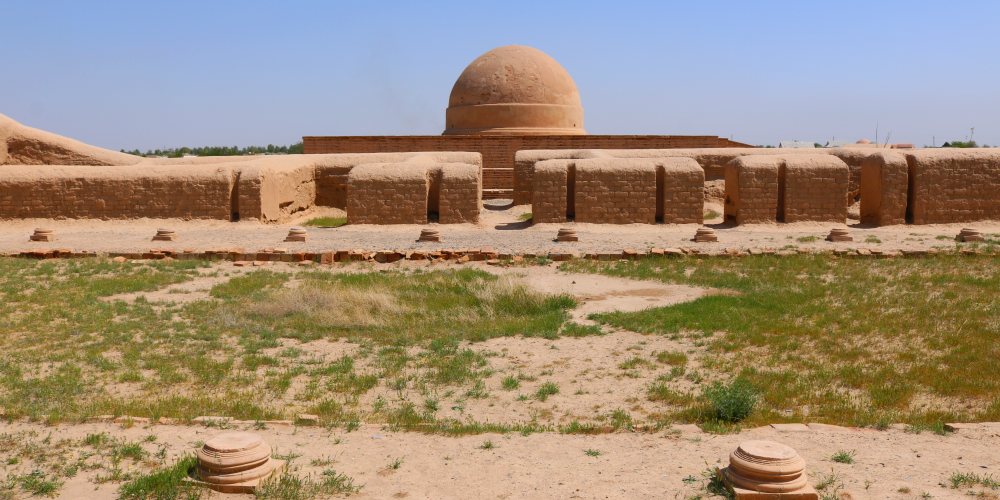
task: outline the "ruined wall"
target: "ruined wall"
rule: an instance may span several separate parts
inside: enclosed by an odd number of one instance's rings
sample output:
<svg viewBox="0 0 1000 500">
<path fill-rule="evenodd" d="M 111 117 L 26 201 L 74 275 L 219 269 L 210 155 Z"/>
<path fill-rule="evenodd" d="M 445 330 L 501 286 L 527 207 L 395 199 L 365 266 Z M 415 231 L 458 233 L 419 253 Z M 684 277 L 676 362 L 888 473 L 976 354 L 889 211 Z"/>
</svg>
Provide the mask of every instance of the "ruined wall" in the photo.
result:
<svg viewBox="0 0 1000 500">
<path fill-rule="evenodd" d="M 863 161 L 860 178 L 860 217 L 863 224 L 882 225 L 905 224 L 906 220 L 908 182 L 908 166 L 905 158 L 902 154 L 881 152 L 869 156 Z"/>
<path fill-rule="evenodd" d="M 476 165 L 456 163 L 448 163 L 439 165 L 440 186 L 439 193 L 439 222 L 443 224 L 458 223 L 478 223 L 482 201 L 482 184 L 481 169 Z"/>
<path fill-rule="evenodd" d="M 638 223 L 656 223 L 657 191 L 656 181 L 658 164 L 653 160 L 586 159 L 576 161 L 575 185 L 573 190 L 575 194 L 575 221 L 580 222 L 605 223 L 617 224 Z"/>
<path fill-rule="evenodd" d="M 133 165 L 143 161 L 141 157 L 108 150 L 83 143 L 69 138 L 23 125 L 0 113 L 0 164 L 21 165 L 81 165 L 102 166 Z"/>
<path fill-rule="evenodd" d="M 522 150 L 594 149 L 628 149 L 709 148 L 747 147 L 747 145 L 712 136 L 599 135 L 511 136 L 474 135 L 468 136 L 451 135 L 447 136 L 361 136 L 337 137 L 307 136 L 303 138 L 305 154 L 334 153 L 362 153 L 424 151 L 460 151 L 477 152 L 482 154 L 484 197 L 488 199 L 510 197 L 514 182 L 515 152 Z"/>
<path fill-rule="evenodd" d="M 535 173 L 533 185 L 532 223 L 545 223 L 566 222 L 568 213 L 568 209 L 571 205 L 568 199 L 569 180 L 571 170 L 575 170 L 575 160 L 546 160 L 538 163 L 535 167 Z"/>
<path fill-rule="evenodd" d="M 970 150 L 945 149 L 916 151 L 906 154 L 910 187 L 910 217 L 913 224 L 925 224 L 959 222 L 982 220 L 1000 220 L 1000 150 L 994 149 Z"/>
<path fill-rule="evenodd" d="M 856 199 L 859 194 L 861 161 L 866 157 L 886 149 L 880 148 L 825 148 L 809 149 L 747 148 L 728 147 L 730 148 L 674 149 L 607 149 L 553 150 L 523 150 L 516 153 L 514 170 L 513 197 L 515 204 L 530 204 L 532 175 L 534 164 L 549 159 L 577 159 L 603 157 L 610 158 L 653 158 L 682 157 L 694 159 L 704 170 L 705 178 L 709 180 L 723 179 L 725 174 L 725 166 L 735 158 L 748 155 L 781 156 L 826 154 L 840 157 L 850 168 L 850 200 Z"/>
<path fill-rule="evenodd" d="M 375 163 L 355 166 L 348 175 L 347 218 L 349 224 L 426 224 L 428 212 L 428 195 L 430 184 L 426 167 L 403 163 Z"/>
<path fill-rule="evenodd" d="M 704 171 L 693 158 L 668 158 L 658 160 L 658 171 L 657 188 L 663 193 L 658 195 L 657 218 L 664 223 L 703 223 L 704 213 L 704 195 L 705 175 Z"/>
<path fill-rule="evenodd" d="M 782 171 L 783 183 L 780 220 L 787 222 L 816 221 L 845 223 L 847 216 L 847 195 L 849 188 L 849 168 L 841 159 L 831 155 L 785 156 Z"/>
<path fill-rule="evenodd" d="M 744 156 L 732 160 L 725 168 L 725 191 L 724 214 L 725 220 L 738 224 L 772 222 L 778 220 L 780 195 L 779 188 L 779 178 L 783 162 L 781 158 L 773 156 Z"/>
<path fill-rule="evenodd" d="M 819 221 L 845 222 L 847 214 L 847 197 L 849 182 L 849 170 L 846 164 L 837 157 L 827 154 L 809 155 L 765 156 L 745 156 L 734 159 L 727 166 L 725 174 L 725 192 L 724 215 L 726 220 L 741 224 L 749 223 Z"/>
<path fill-rule="evenodd" d="M 99 169 L 75 166 L 0 166 L 0 218 L 85 218 L 112 219 L 136 217 L 229 220 L 231 196 L 234 179 L 232 170 L 227 167 L 202 168 L 194 167 L 149 167 L 138 169 L 132 167 L 110 166 Z"/>
<path fill-rule="evenodd" d="M 331 154 L 327 155 L 311 155 L 306 158 L 316 158 L 316 167 L 315 178 L 317 195 L 315 201 L 316 205 L 340 208 L 345 208 L 347 201 L 346 195 L 348 174 L 355 165 L 362 163 L 391 163 L 407 161 L 421 161 L 471 164 L 481 168 L 482 162 L 482 157 L 479 153 L 465 152 L 406 152 L 400 153 Z"/>
</svg>

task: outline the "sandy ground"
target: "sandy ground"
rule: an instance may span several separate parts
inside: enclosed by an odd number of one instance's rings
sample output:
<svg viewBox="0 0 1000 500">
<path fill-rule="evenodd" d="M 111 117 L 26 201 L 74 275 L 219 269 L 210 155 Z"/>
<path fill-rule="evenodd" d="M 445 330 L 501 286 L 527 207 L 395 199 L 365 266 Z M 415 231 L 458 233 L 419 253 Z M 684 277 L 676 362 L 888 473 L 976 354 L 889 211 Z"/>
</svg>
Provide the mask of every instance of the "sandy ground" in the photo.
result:
<svg viewBox="0 0 1000 500">
<path fill-rule="evenodd" d="M 749 430 L 736 435 L 708 435 L 688 425 L 655 433 L 622 433 L 598 435 L 521 434 L 448 437 L 386 431 L 376 426 L 363 426 L 354 432 L 308 427 L 274 426 L 259 431 L 271 445 L 276 455 L 296 454 L 291 470 L 300 475 L 318 476 L 327 467 L 348 475 L 363 487 L 357 498 L 689 498 L 701 492 L 703 472 L 723 459 L 739 442 L 749 439 L 772 439 L 793 447 L 805 458 L 813 485 L 833 474 L 852 498 L 888 499 L 921 498 L 969 498 L 964 490 L 949 489 L 947 479 L 953 473 L 997 474 L 1000 469 L 1000 425 L 982 424 L 947 436 L 907 433 L 901 430 L 874 431 L 820 426 L 789 432 L 767 427 Z M 164 446 L 169 464 L 221 430 L 195 426 L 136 426 L 126 429 L 114 424 L 85 424 L 48 427 L 37 424 L 11 423 L 0 425 L 0 433 L 35 433 L 35 440 L 44 438 L 80 440 L 90 433 L 105 432 L 115 437 L 137 442 L 153 433 L 157 442 L 143 444 L 151 454 Z M 114 483 L 93 484 L 95 471 L 82 471 L 63 485 L 59 498 L 114 498 L 117 487 Z M 834 463 L 829 457 L 839 450 L 856 450 L 855 464 Z M 403 464 L 395 471 L 387 466 L 398 458 Z M 246 498 L 240 495 L 213 495 L 217 498 Z M 496 446 L 492 449 L 481 449 L 487 439 Z M 585 450 L 599 450 L 600 456 L 587 456 Z M 11 450 L 0 450 L 5 463 Z"/>
<path fill-rule="evenodd" d="M 313 252 L 354 249 L 383 250 L 490 248 L 503 253 L 533 253 L 570 249 L 580 252 L 620 251 L 626 248 L 634 249 L 696 247 L 702 250 L 722 252 L 726 248 L 780 248 L 788 246 L 822 249 L 845 248 L 876 248 L 886 250 L 953 248 L 953 237 L 964 227 L 974 227 L 987 234 L 1000 235 L 1000 221 L 959 224 L 864 227 L 850 218 L 847 224 L 821 223 L 757 224 L 732 227 L 723 224 L 720 216 L 705 222 L 716 230 L 720 242 L 694 244 L 691 240 L 699 224 L 655 225 L 639 224 L 611 225 L 575 223 L 532 225 L 518 220 L 519 216 L 530 211 L 530 206 L 499 205 L 491 202 L 483 211 L 481 224 L 432 225 L 439 229 L 444 240 L 440 243 L 417 243 L 416 239 L 424 225 L 349 225 L 338 228 L 309 228 L 308 243 L 283 243 L 289 228 L 317 215 L 312 213 L 288 224 L 264 224 L 257 222 L 196 221 L 145 219 L 112 221 L 92 220 L 7 220 L 0 223 L 0 254 L 51 248 L 67 248 L 78 251 L 145 251 L 151 249 L 193 250 L 198 251 L 225 248 L 240 248 L 251 251 L 274 247 Z M 848 227 L 856 240 L 850 243 L 832 243 L 822 240 L 833 227 Z M 49 243 L 29 242 L 28 237 L 38 226 L 55 230 L 57 241 Z M 559 227 L 574 227 L 580 236 L 580 242 L 556 244 L 553 240 Z M 158 227 L 176 230 L 178 237 L 176 242 L 151 242 Z M 721 212 L 721 206 L 706 203 L 706 207 Z"/>
</svg>

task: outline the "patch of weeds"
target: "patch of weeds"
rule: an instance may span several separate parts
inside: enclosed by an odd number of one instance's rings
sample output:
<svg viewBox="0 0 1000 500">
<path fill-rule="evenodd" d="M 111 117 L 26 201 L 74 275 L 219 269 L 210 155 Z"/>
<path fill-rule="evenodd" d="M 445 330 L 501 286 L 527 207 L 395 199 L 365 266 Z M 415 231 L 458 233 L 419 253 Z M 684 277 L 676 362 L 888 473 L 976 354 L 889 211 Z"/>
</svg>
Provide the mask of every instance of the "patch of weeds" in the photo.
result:
<svg viewBox="0 0 1000 500">
<path fill-rule="evenodd" d="M 119 460 L 123 458 L 127 458 L 136 461 L 142 461 L 148 454 L 139 442 L 124 442 L 115 445 L 112 449 L 112 458 L 115 460 Z"/>
<path fill-rule="evenodd" d="M 795 238 L 797 242 L 802 243 L 808 243 L 817 241 L 819 238 L 816 236 L 811 235 L 809 236 L 804 236 Z"/>
<path fill-rule="evenodd" d="M 202 497 L 203 492 L 202 488 L 182 482 L 197 466 L 197 458 L 193 456 L 188 456 L 181 459 L 172 466 L 136 477 L 123 484 L 119 490 L 119 498 L 126 500 L 134 500 L 155 499 L 159 500 L 176 499 L 196 499 Z"/>
<path fill-rule="evenodd" d="M 601 336 L 606 334 L 599 325 L 584 325 L 571 321 L 565 323 L 559 333 L 561 336 L 573 337 L 577 338 L 591 336 Z"/>
<path fill-rule="evenodd" d="M 662 402 L 668 404 L 678 406 L 685 406 L 692 402 L 694 399 L 691 395 L 679 392 L 673 389 L 665 381 L 658 381 L 651 384 L 647 390 L 647 399 L 650 401 Z"/>
<path fill-rule="evenodd" d="M 749 417 L 757 404 L 759 393 L 756 388 L 744 379 L 738 378 L 727 384 L 717 382 L 705 389 L 703 395 L 709 403 L 713 417 L 723 422 L 732 423 L 737 423 Z"/>
<path fill-rule="evenodd" d="M 525 212 L 527 213 L 520 214 L 517 218 L 518 221 L 523 222 L 531 221 L 533 218 L 533 214 L 530 212 Z"/>
<path fill-rule="evenodd" d="M 617 431 L 623 430 L 632 431 L 634 428 L 633 420 L 630 414 L 626 411 L 622 409 L 616 409 L 610 414 L 609 421 L 612 428 Z"/>
<path fill-rule="evenodd" d="M 520 388 L 520 381 L 516 377 L 512 376 L 505 376 L 501 381 L 501 387 L 505 390 L 514 390 Z"/>
<path fill-rule="evenodd" d="M 838 475 L 831 471 L 829 474 L 820 474 L 817 483 L 815 484 L 815 488 L 820 494 L 822 500 L 837 500 L 839 497 L 839 492 L 845 487 L 841 479 Z"/>
<path fill-rule="evenodd" d="M 879 244 L 883 242 L 877 237 L 878 236 L 873 235 L 868 235 L 863 242 L 873 244 Z"/>
<path fill-rule="evenodd" d="M 685 353 L 678 351 L 660 351 L 655 354 L 655 359 L 660 363 L 666 364 L 670 366 L 681 367 L 686 365 L 688 360 L 687 356 Z"/>
<path fill-rule="evenodd" d="M 622 370 L 629 370 L 641 367 L 648 368 L 654 366 L 651 362 L 641 357 L 636 356 L 621 362 L 617 367 Z"/>
<path fill-rule="evenodd" d="M 597 457 L 601 455 L 603 453 L 599 450 L 595 449 L 586 449 L 584 453 L 588 456 L 593 457 Z"/>
<path fill-rule="evenodd" d="M 399 470 L 404 461 L 404 457 L 397 457 L 387 465 L 387 469 L 390 470 Z"/>
<path fill-rule="evenodd" d="M 558 385 L 552 382 L 546 382 L 537 389 L 535 393 L 535 399 L 542 402 L 546 401 L 548 397 L 559 393 L 559 389 Z"/>
<path fill-rule="evenodd" d="M 24 491 L 34 496 L 39 496 L 54 497 L 63 483 L 53 478 L 48 478 L 44 472 L 40 470 L 35 470 L 30 473 L 12 477 L 10 480 L 15 483 Z"/>
<path fill-rule="evenodd" d="M 486 440 L 479 447 L 480 449 L 487 450 L 494 449 L 497 447 L 496 446 L 492 440 Z"/>
<path fill-rule="evenodd" d="M 312 227 L 331 228 L 339 227 L 347 224 L 347 217 L 331 217 L 317 217 L 306 221 L 303 225 Z"/>
<path fill-rule="evenodd" d="M 841 450 L 832 455 L 831 460 L 838 463 L 847 464 L 853 464 L 856 451 L 854 450 L 846 451 L 848 450 Z"/>
<path fill-rule="evenodd" d="M 952 489 L 967 488 L 982 487 L 994 490 L 1000 490 L 1000 482 L 991 475 L 982 475 L 974 473 L 963 473 L 955 472 L 948 479 L 949 484 Z"/>
</svg>

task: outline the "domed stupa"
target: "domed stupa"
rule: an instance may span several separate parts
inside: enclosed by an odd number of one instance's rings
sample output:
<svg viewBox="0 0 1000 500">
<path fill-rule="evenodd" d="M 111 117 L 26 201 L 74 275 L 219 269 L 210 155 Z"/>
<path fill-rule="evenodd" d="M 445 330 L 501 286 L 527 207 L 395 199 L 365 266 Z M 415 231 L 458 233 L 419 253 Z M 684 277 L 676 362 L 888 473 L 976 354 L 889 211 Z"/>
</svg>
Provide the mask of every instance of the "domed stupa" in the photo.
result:
<svg viewBox="0 0 1000 500">
<path fill-rule="evenodd" d="M 446 129 L 443 135 L 586 135 L 583 126 L 583 110 L 578 90 L 571 76 L 558 62 L 538 49 L 517 44 L 493 49 L 480 56 L 467 66 L 454 84 L 446 113 Z"/>
</svg>

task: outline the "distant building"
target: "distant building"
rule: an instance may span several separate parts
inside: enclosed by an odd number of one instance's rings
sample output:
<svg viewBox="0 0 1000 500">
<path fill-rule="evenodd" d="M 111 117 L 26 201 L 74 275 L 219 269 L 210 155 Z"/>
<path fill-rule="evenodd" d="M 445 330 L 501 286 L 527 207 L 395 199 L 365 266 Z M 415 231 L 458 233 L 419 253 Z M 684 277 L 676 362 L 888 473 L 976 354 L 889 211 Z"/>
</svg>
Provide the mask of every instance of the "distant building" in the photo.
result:
<svg viewBox="0 0 1000 500">
<path fill-rule="evenodd" d="M 815 148 L 815 143 L 807 141 L 780 141 L 778 148 Z"/>
</svg>

